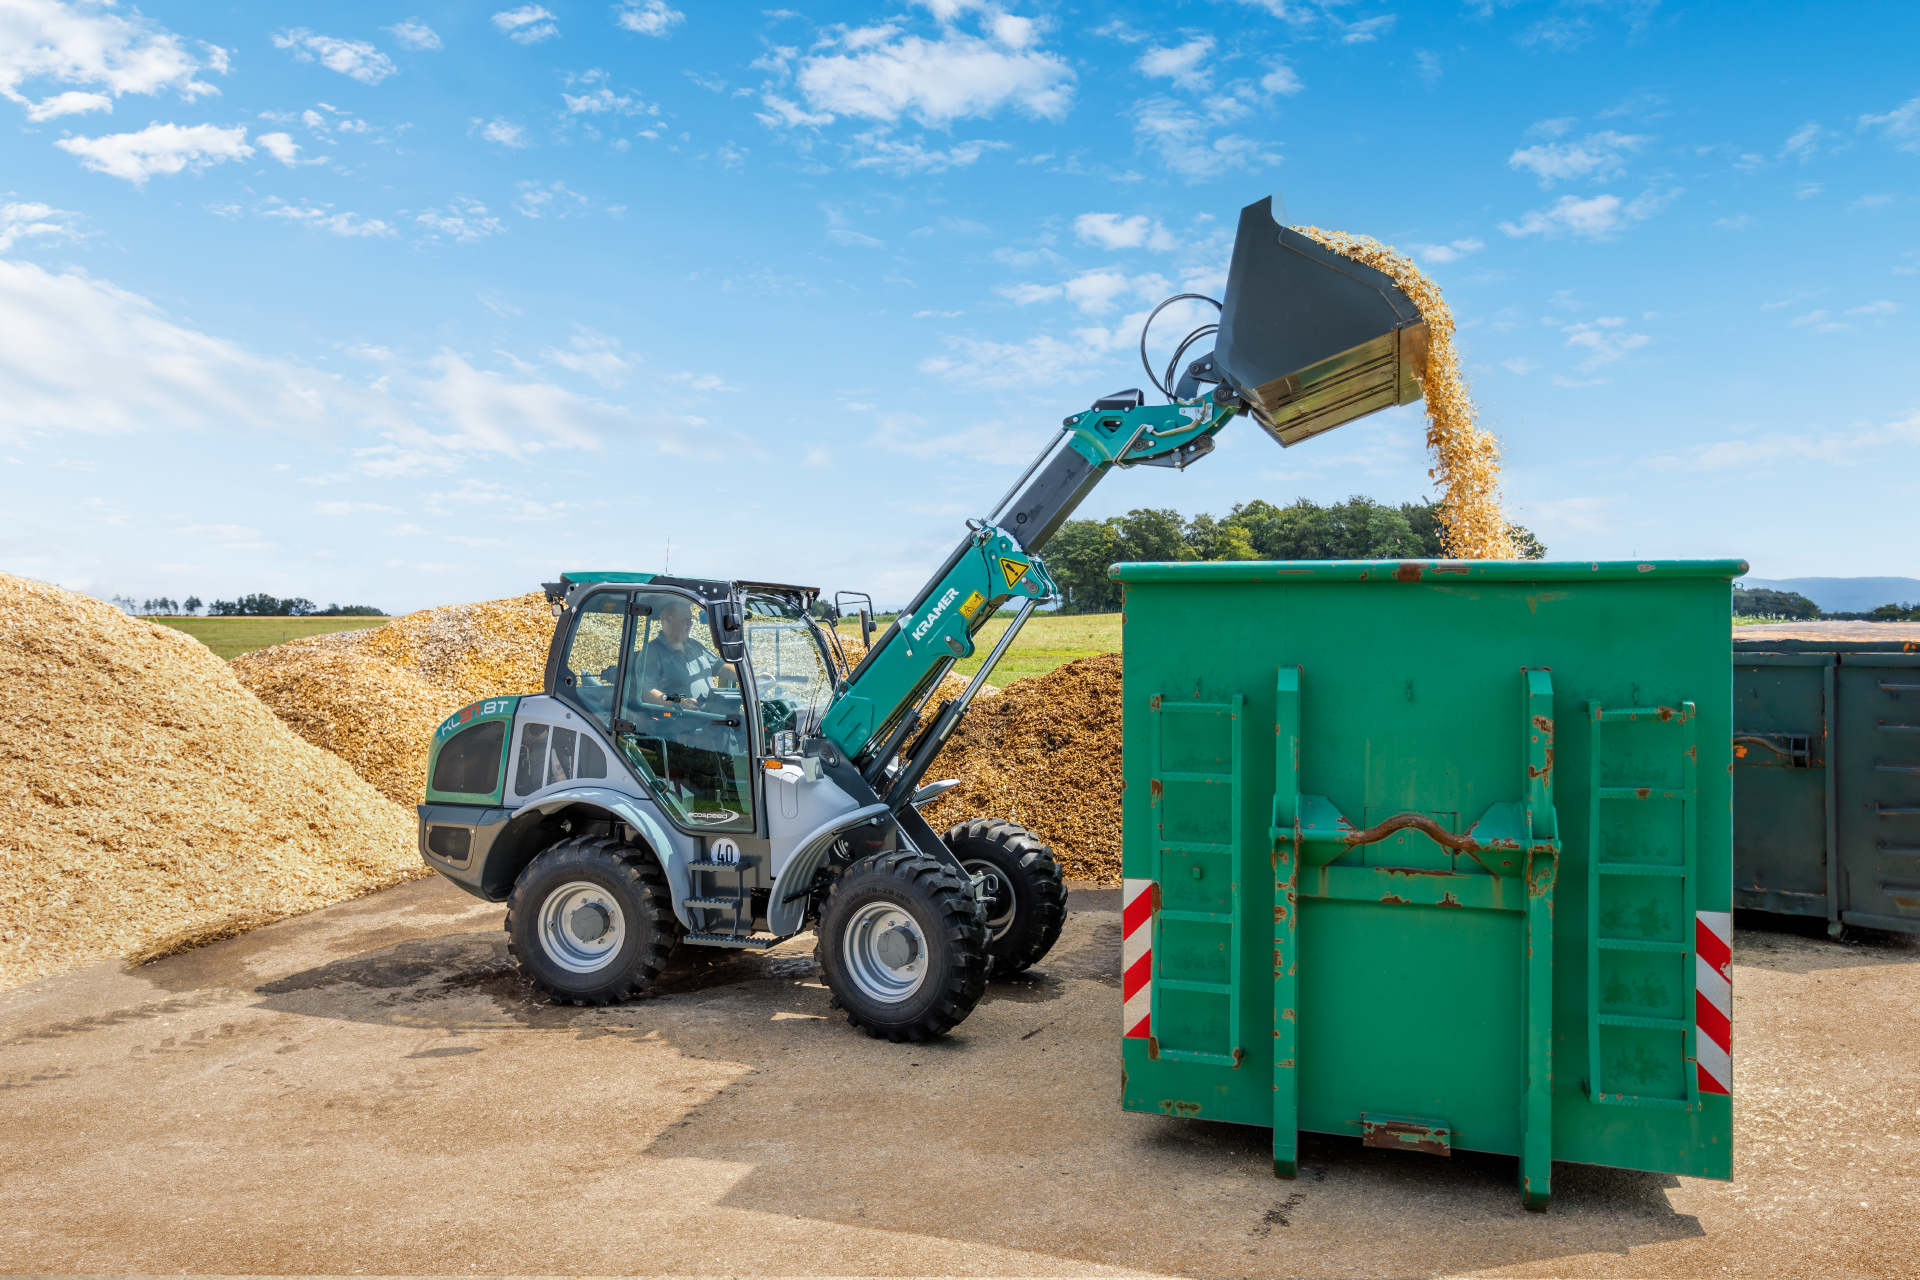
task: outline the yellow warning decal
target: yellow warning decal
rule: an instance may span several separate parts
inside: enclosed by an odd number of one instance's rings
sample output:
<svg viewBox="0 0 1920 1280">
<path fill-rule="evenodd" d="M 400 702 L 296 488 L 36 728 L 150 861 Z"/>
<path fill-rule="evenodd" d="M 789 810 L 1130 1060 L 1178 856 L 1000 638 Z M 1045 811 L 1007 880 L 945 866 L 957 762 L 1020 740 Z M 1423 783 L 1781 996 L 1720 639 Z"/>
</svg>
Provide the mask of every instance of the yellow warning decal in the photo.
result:
<svg viewBox="0 0 1920 1280">
<path fill-rule="evenodd" d="M 984 594 L 974 590 L 958 608 L 961 615 L 969 620 L 973 617 L 985 600 Z"/>
<path fill-rule="evenodd" d="M 1002 556 L 999 560 L 999 565 L 1007 587 L 1011 589 L 1016 586 L 1029 569 L 1029 564 L 1010 559 Z"/>
</svg>

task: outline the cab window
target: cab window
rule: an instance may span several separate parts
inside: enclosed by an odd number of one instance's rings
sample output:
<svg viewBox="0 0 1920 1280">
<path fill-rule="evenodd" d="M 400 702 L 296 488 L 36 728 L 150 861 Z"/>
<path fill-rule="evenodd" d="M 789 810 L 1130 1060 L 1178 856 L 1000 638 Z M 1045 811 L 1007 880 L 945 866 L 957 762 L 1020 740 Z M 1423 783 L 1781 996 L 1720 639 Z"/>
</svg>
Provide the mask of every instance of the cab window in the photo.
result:
<svg viewBox="0 0 1920 1280">
<path fill-rule="evenodd" d="M 763 742 L 771 744 L 773 734 L 788 729 L 803 739 L 815 733 L 832 697 L 835 681 L 813 626 L 789 603 L 777 599 L 749 596 L 746 602 L 745 626 L 749 665 L 754 682 Z"/>
<path fill-rule="evenodd" d="M 633 596 L 633 624 L 624 666 L 615 739 L 624 757 L 646 780 L 654 795 L 683 827 L 707 830 L 750 830 L 753 825 L 753 799 L 749 737 L 736 668 L 722 659 L 713 641 L 707 609 L 690 598 L 664 592 L 636 592 Z"/>
<path fill-rule="evenodd" d="M 590 597 L 579 610 L 562 673 L 563 684 L 574 700 L 605 728 L 613 718 L 615 684 L 618 674 L 621 639 L 627 613 L 628 595 L 624 592 L 599 592 Z"/>
</svg>

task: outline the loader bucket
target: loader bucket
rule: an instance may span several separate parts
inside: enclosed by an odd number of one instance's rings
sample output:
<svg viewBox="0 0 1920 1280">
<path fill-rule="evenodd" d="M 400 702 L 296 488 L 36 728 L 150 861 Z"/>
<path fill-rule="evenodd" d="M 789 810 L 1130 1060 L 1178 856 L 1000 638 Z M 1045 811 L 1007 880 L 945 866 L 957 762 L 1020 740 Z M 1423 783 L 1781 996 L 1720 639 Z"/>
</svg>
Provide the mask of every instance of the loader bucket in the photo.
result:
<svg viewBox="0 0 1920 1280">
<path fill-rule="evenodd" d="M 1379 410 L 1421 398 L 1429 331 L 1418 307 L 1386 274 L 1337 253 L 1274 220 L 1269 197 L 1242 209 L 1213 353 L 1219 375 L 1253 409 L 1252 416 L 1285 447 Z"/>
</svg>

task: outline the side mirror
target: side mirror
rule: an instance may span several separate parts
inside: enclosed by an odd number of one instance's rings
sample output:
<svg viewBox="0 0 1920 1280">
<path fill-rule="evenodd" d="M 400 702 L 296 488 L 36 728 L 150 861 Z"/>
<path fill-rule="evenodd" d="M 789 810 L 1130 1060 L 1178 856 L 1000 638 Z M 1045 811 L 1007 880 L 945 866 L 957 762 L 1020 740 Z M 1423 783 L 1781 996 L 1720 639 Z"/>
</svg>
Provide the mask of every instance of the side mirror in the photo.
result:
<svg viewBox="0 0 1920 1280">
<path fill-rule="evenodd" d="M 715 615 L 714 637 L 723 659 L 729 662 L 737 662 L 745 658 L 745 642 L 742 633 L 742 618 L 729 607 Z"/>
</svg>

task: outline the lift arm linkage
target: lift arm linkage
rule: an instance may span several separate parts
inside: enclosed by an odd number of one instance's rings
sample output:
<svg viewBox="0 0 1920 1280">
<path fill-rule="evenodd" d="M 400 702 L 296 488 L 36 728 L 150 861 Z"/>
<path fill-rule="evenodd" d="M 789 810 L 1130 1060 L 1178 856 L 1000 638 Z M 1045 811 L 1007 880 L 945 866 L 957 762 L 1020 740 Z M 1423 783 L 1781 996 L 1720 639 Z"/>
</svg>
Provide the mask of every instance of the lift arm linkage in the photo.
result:
<svg viewBox="0 0 1920 1280">
<path fill-rule="evenodd" d="M 1074 414 L 988 519 L 969 521 L 969 534 L 907 610 L 891 625 L 841 685 L 819 731 L 854 761 L 871 764 L 875 752 L 891 744 L 895 750 L 910 730 L 909 720 L 955 663 L 975 653 L 973 637 L 1003 604 L 1020 600 L 1022 621 L 1033 604 L 1057 595 L 1057 588 L 1038 553 L 1090 490 L 1115 466 L 1161 465 L 1181 468 L 1212 450 L 1212 437 L 1239 409 L 1239 402 L 1223 389 L 1197 399 L 1156 406 L 1133 403 Z M 964 702 L 938 721 L 943 742 L 966 709 Z M 984 668 L 973 682 L 976 689 L 991 672 Z"/>
</svg>

